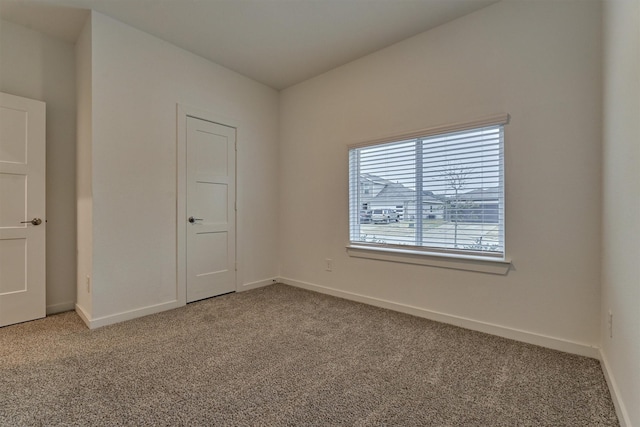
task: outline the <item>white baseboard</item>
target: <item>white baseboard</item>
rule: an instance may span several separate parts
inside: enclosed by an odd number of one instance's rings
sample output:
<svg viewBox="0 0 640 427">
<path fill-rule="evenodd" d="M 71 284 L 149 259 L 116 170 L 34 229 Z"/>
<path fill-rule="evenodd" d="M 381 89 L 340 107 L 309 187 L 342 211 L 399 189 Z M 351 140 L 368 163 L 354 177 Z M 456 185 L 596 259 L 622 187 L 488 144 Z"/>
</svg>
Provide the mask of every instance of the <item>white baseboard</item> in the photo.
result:
<svg viewBox="0 0 640 427">
<path fill-rule="evenodd" d="M 76 303 L 75 306 L 75 310 L 78 315 L 85 324 L 87 327 L 91 328 L 90 323 L 91 323 L 90 318 L 90 317 L 82 307 Z"/>
<path fill-rule="evenodd" d="M 615 378 L 612 374 L 608 360 L 601 348 L 598 355 L 599 356 L 604 375 L 613 401 L 618 419 L 621 427 L 631 427 L 632 425 L 625 405 L 621 397 Z"/>
<path fill-rule="evenodd" d="M 46 306 L 46 314 L 49 315 L 70 311 L 74 310 L 75 306 L 75 302 L 71 301 L 68 302 L 49 305 Z"/>
<path fill-rule="evenodd" d="M 507 327 L 425 309 L 395 302 L 344 291 L 288 278 L 280 277 L 278 281 L 285 284 L 354 301 L 363 303 L 445 323 L 476 331 L 498 336 L 573 354 L 599 359 L 599 348 L 594 346 Z"/>
<path fill-rule="evenodd" d="M 92 319 L 84 309 L 75 303 L 75 310 L 87 326 L 91 329 L 93 329 L 153 314 L 183 306 L 178 300 L 168 302 L 142 308 L 119 313 L 98 318 Z M 277 282 L 275 278 L 270 278 L 241 285 L 238 291 L 245 291 L 271 285 Z M 74 309 L 72 302 L 68 309 Z"/>
<path fill-rule="evenodd" d="M 157 313 L 173 309 L 181 306 L 177 300 L 167 302 L 115 314 L 92 319 L 88 315 L 81 307 L 76 304 L 76 311 L 81 318 L 90 329 L 94 329 L 105 326 Z"/>
<path fill-rule="evenodd" d="M 258 281 L 242 284 L 238 290 L 238 292 L 241 292 L 253 289 L 255 289 L 271 285 L 277 283 L 277 279 L 275 278 L 269 278 L 271 279 L 266 279 Z"/>
</svg>

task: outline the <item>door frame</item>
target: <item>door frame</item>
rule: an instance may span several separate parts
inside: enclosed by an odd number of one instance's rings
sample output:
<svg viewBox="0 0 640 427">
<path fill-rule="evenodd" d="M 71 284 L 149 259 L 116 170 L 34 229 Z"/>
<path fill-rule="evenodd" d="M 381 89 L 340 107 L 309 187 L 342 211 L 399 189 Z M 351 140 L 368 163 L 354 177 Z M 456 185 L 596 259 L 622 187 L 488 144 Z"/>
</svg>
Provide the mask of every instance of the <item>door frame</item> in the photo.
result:
<svg viewBox="0 0 640 427">
<path fill-rule="evenodd" d="M 199 108 L 177 103 L 177 134 L 176 138 L 177 144 L 176 150 L 177 158 L 176 180 L 177 184 L 176 218 L 177 244 L 176 253 L 177 257 L 176 262 L 176 299 L 180 306 L 186 305 L 187 297 L 187 256 L 186 249 L 187 205 L 187 184 L 186 180 L 187 166 L 186 146 L 187 140 L 187 118 L 189 117 L 202 120 L 229 127 L 234 128 L 236 132 L 236 147 L 238 143 L 238 123 L 234 120 Z M 235 208 L 235 261 L 235 291 L 239 290 L 238 251 L 238 157 L 236 148 L 235 163 L 235 190 L 234 194 Z"/>
</svg>

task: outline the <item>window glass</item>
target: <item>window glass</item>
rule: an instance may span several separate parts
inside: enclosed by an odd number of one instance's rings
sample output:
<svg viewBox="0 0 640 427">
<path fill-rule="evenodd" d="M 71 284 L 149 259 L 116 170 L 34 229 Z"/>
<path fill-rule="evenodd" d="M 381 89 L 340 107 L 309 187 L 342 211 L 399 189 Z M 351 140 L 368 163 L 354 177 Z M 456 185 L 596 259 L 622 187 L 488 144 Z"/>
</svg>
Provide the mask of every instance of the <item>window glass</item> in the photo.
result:
<svg viewBox="0 0 640 427">
<path fill-rule="evenodd" d="M 430 252 L 443 252 L 498 257 L 504 258 L 504 184 L 503 125 L 492 125 L 474 129 L 380 143 L 349 149 L 350 173 L 350 240 L 351 244 L 402 248 Z"/>
</svg>

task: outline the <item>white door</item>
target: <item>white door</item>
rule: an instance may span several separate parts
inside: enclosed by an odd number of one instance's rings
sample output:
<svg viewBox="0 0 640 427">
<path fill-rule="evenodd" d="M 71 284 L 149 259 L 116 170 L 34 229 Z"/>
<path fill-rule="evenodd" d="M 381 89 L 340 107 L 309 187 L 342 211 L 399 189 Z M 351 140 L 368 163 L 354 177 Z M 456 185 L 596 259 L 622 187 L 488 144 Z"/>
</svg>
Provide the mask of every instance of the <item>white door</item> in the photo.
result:
<svg viewBox="0 0 640 427">
<path fill-rule="evenodd" d="M 193 301 L 235 291 L 235 162 L 236 132 L 234 128 L 194 118 L 188 116 L 186 147 L 187 169 L 186 175 L 187 193 L 186 201 L 187 223 L 186 244 L 187 302 Z"/>
<path fill-rule="evenodd" d="M 43 102 L 0 93 L 0 327 L 43 317 L 46 315 L 45 286 L 45 106 Z"/>
</svg>

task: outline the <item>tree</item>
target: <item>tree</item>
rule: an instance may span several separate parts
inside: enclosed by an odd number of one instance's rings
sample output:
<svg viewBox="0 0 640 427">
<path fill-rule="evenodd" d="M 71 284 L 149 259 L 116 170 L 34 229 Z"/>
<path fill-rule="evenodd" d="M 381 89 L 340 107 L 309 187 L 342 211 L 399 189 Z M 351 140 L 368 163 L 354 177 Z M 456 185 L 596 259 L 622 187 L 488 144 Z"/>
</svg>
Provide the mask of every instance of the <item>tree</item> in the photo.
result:
<svg viewBox="0 0 640 427">
<path fill-rule="evenodd" d="M 466 211 L 469 207 L 468 203 L 464 203 L 460 196 L 460 191 L 465 188 L 473 172 L 473 168 L 465 167 L 449 163 L 443 169 L 441 175 L 446 187 L 453 190 L 454 194 L 452 199 L 447 199 L 445 203 L 446 216 L 450 221 L 454 222 L 454 247 L 458 247 L 457 239 L 458 237 L 458 224 L 460 219 L 463 218 Z"/>
</svg>

